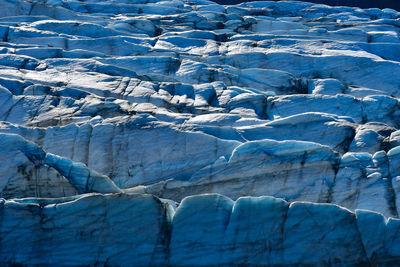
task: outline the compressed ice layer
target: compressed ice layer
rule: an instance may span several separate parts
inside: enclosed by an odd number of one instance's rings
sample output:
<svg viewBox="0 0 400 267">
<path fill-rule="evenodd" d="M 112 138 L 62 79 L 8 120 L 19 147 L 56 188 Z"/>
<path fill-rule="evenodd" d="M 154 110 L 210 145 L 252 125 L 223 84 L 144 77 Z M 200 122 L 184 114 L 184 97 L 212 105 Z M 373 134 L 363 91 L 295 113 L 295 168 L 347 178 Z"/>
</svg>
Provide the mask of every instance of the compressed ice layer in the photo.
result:
<svg viewBox="0 0 400 267">
<path fill-rule="evenodd" d="M 168 206 L 155 197 L 148 195 L 125 195 L 121 194 L 107 195 L 91 194 L 62 199 L 27 199 L 2 201 L 0 210 L 2 221 L 0 229 L 1 243 L 0 253 L 3 265 L 23 264 L 74 266 L 100 264 L 108 264 L 112 266 L 133 265 L 161 265 L 166 262 L 168 256 L 166 247 L 168 242 L 167 232 L 171 210 Z"/>
<path fill-rule="evenodd" d="M 400 256 L 398 245 L 399 234 L 398 230 L 399 220 L 391 218 L 387 220 L 380 214 L 363 210 L 352 212 L 344 208 L 330 204 L 315 204 L 307 202 L 297 202 L 289 203 L 281 199 L 270 197 L 245 197 L 234 201 L 224 196 L 216 194 L 197 195 L 185 198 L 175 212 L 170 204 L 150 195 L 130 194 L 89 194 L 60 199 L 43 199 L 33 198 L 6 200 L 1 200 L 0 212 L 2 220 L 0 227 L 1 247 L 0 254 L 3 265 L 28 264 L 73 266 L 103 264 L 114 266 L 136 265 L 141 266 L 156 266 L 172 265 L 176 266 L 237 265 L 275 266 L 290 265 L 331 265 L 349 266 L 371 264 L 395 264 Z"/>
</svg>

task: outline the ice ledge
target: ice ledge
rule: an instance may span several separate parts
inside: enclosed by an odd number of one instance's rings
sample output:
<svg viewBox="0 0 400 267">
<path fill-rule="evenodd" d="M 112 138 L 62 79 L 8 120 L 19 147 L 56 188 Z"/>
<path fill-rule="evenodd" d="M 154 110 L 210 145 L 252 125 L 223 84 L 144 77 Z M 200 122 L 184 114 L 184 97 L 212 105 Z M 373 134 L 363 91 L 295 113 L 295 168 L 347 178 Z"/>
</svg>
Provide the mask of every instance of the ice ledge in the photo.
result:
<svg viewBox="0 0 400 267">
<path fill-rule="evenodd" d="M 111 178 L 96 171 L 84 164 L 47 152 L 40 146 L 16 134 L 0 133 L 0 149 L 11 156 L 15 152 L 22 154 L 27 158 L 36 170 L 50 167 L 68 180 L 69 185 L 79 194 L 88 193 L 127 193 L 150 194 L 180 202 L 184 197 L 205 193 L 217 193 L 225 195 L 235 200 L 242 196 L 259 196 L 268 195 L 292 201 L 301 201 L 334 203 L 353 210 L 360 209 L 367 209 L 379 212 L 388 217 L 398 217 L 399 200 L 395 197 L 399 191 L 398 181 L 400 176 L 398 147 L 393 148 L 387 153 L 383 151 L 378 152 L 373 155 L 365 152 L 348 152 L 342 156 L 328 147 L 317 143 L 302 141 L 279 141 L 267 139 L 249 142 L 239 145 L 234 149 L 229 157 L 220 157 L 212 164 L 206 166 L 195 173 L 189 180 L 169 179 L 158 183 L 127 188 L 121 188 L 116 185 Z M 26 197 L 31 195 L 8 196 L 2 196 L 6 198 Z M 16 188 L 20 189 L 21 185 L 17 184 Z M 370 198 L 373 193 L 375 198 Z"/>
<path fill-rule="evenodd" d="M 169 201 L 163 201 L 151 195 L 118 193 L 116 194 L 89 194 L 57 199 L 42 199 L 36 198 L 0 200 L 0 257 L 3 266 L 21 265 L 60 266 L 102 265 L 113 266 L 235 266 L 328 265 L 351 266 L 355 264 L 390 264 L 400 260 L 400 220 L 391 218 L 386 219 L 381 214 L 364 210 L 351 211 L 333 204 L 318 204 L 306 202 L 287 202 L 281 199 L 270 197 L 243 197 L 235 201 L 218 194 L 207 194 L 186 197 L 174 211 Z"/>
<path fill-rule="evenodd" d="M 43 149 L 36 144 L 25 139 L 19 135 L 15 134 L 8 134 L 0 133 L 0 146 L 8 146 L 20 151 L 35 165 L 41 165 L 45 164 L 50 167 L 52 167 L 69 181 L 69 183 L 75 187 L 79 193 L 97 192 L 102 193 L 117 193 L 122 191 L 119 189 L 110 178 L 95 171 L 89 168 L 84 164 L 79 162 L 75 162 L 66 158 L 55 155 L 50 153 L 46 153 Z"/>
</svg>

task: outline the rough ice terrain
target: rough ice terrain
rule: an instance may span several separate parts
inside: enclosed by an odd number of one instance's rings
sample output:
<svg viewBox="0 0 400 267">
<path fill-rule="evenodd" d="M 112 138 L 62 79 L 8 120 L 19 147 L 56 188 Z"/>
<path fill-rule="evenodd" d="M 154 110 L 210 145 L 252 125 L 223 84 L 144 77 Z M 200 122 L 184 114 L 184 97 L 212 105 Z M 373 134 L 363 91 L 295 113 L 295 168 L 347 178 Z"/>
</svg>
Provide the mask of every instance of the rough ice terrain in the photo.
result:
<svg viewBox="0 0 400 267">
<path fill-rule="evenodd" d="M 0 0 L 0 245 L 0 266 L 18 264 L 30 266 L 155 266 L 314 265 L 339 265 L 394 264 L 400 260 L 400 169 L 400 13 L 391 9 L 336 7 L 295 1 L 255 2 L 226 6 L 203 0 L 131 0 L 117 1 L 71 0 Z"/>
</svg>

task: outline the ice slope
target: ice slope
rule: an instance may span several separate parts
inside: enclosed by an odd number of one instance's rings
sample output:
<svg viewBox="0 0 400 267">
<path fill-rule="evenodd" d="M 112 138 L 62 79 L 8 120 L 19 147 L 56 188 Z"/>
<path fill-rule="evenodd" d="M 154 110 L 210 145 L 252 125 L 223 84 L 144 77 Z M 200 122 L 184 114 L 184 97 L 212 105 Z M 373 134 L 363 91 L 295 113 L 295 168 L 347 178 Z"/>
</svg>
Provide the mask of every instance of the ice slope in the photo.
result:
<svg viewBox="0 0 400 267">
<path fill-rule="evenodd" d="M 44 199 L 28 198 L 16 200 L 1 200 L 1 225 L 0 229 L 1 241 L 0 257 L 2 266 L 22 265 L 37 266 L 81 266 L 86 265 L 133 266 L 163 265 L 166 261 L 168 256 L 166 247 L 168 243 L 169 208 L 156 197 L 148 195 L 124 195 L 118 194 L 108 195 L 90 194 L 61 199 Z"/>
<path fill-rule="evenodd" d="M 393 10 L 366 9 L 328 6 L 301 2 L 249 2 L 233 6 L 224 6 L 206 1 L 127 1 L 115 3 L 94 1 L 17 1 L 1 0 L 0 5 L 0 99 L 0 133 L 16 134 L 33 143 L 53 157 L 38 164 L 4 139 L 0 183 L 1 196 L 7 198 L 20 197 L 61 197 L 89 191 L 70 182 L 70 175 L 63 165 L 73 163 L 113 182 L 118 190 L 127 189 L 131 192 L 150 193 L 178 201 L 192 194 L 215 192 L 231 197 L 271 195 L 293 201 L 297 200 L 336 203 L 352 209 L 365 208 L 381 212 L 387 216 L 397 216 L 398 166 L 396 147 L 400 145 L 398 129 L 400 120 L 399 101 L 400 78 L 399 13 Z M 59 157 L 66 161 L 57 166 Z"/>
<path fill-rule="evenodd" d="M 100 265 L 114 266 L 203 265 L 318 265 L 391 264 L 400 260 L 397 238 L 398 218 L 400 212 L 400 13 L 390 9 L 366 9 L 330 6 L 296 1 L 258 1 L 226 6 L 203 0 L 42 1 L 0 0 L 0 193 L 1 200 L 0 231 L 0 265 Z"/>
<path fill-rule="evenodd" d="M 3 266 L 23 265 L 52 266 L 80 266 L 84 265 L 111 266 L 289 266 L 301 264 L 311 266 L 378 266 L 392 266 L 400 260 L 399 239 L 400 220 L 391 218 L 387 220 L 380 214 L 363 210 L 352 211 L 332 204 L 318 204 L 307 202 L 295 202 L 289 203 L 281 199 L 270 197 L 242 197 L 235 201 L 218 194 L 197 195 L 185 198 L 176 210 L 168 203 L 150 195 L 108 194 L 87 194 L 68 198 L 50 199 L 33 198 L 0 200 L 1 223 L 0 228 L 0 256 Z"/>
</svg>

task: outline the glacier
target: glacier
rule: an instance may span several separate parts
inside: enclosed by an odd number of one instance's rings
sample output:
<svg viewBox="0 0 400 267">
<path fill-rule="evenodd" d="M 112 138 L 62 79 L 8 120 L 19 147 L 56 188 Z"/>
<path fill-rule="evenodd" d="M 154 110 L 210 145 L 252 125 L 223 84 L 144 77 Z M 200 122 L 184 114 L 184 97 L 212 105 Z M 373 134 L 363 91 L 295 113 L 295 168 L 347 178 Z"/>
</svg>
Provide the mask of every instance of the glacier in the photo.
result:
<svg viewBox="0 0 400 267">
<path fill-rule="evenodd" d="M 218 194 L 203 194 L 185 198 L 176 210 L 173 205 L 152 195 L 115 193 L 116 194 L 100 194 L 92 193 L 69 197 L 48 199 L 28 198 L 7 200 L 1 199 L 0 255 L 3 265 L 8 266 L 16 263 L 25 266 L 211 266 L 292 266 L 300 264 L 310 266 L 367 266 L 371 265 L 388 266 L 395 266 L 400 259 L 399 240 L 400 219 L 392 218 L 386 219 L 379 213 L 363 210 L 351 211 L 333 204 L 321 204 L 300 201 L 289 203 L 284 200 L 272 197 L 242 197 L 235 201 Z"/>
<path fill-rule="evenodd" d="M 0 266 L 342 266 L 367 265 L 392 266 L 400 263 L 400 128 L 400 13 L 392 9 L 345 7 L 294 1 L 262 1 L 225 5 L 205 0 L 125 0 L 121 1 L 63 0 L 0 0 L 0 163 Z"/>
</svg>

